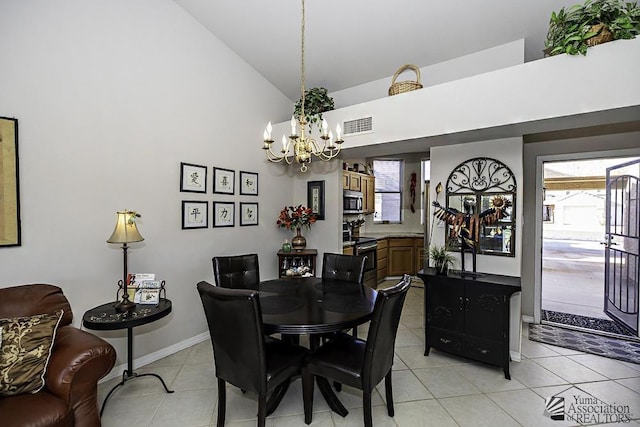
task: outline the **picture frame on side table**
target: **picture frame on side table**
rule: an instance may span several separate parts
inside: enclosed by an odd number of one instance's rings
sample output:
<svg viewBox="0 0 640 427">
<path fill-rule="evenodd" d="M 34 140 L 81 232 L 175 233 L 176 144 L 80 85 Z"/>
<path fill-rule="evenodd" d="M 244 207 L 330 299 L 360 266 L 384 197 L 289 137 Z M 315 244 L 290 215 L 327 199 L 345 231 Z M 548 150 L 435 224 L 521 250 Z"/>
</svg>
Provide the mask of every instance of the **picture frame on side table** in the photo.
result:
<svg viewBox="0 0 640 427">
<path fill-rule="evenodd" d="M 213 227 L 235 227 L 235 202 L 219 202 L 213 201 Z"/>
<path fill-rule="evenodd" d="M 240 171 L 240 195 L 258 195 L 258 173 L 254 173 L 245 171 Z"/>
<path fill-rule="evenodd" d="M 258 225 L 259 220 L 258 209 L 258 203 L 248 203 L 240 202 L 240 226 L 251 226 Z"/>
<path fill-rule="evenodd" d="M 0 247 L 21 246 L 21 228 L 19 194 L 19 172 L 18 141 L 18 120 L 14 118 L 0 117 L 0 199 L 2 202 L 0 205 Z"/>
<path fill-rule="evenodd" d="M 213 167 L 213 193 L 222 194 L 228 194 L 233 195 L 235 192 L 235 171 L 227 169 L 221 168 Z"/>
<path fill-rule="evenodd" d="M 191 229 L 208 228 L 208 201 L 182 201 L 182 229 Z"/>
<path fill-rule="evenodd" d="M 207 167 L 205 166 L 181 162 L 180 165 L 180 191 L 184 192 L 207 193 Z"/>
<path fill-rule="evenodd" d="M 322 181 L 309 181 L 307 184 L 307 199 L 308 197 L 307 205 L 317 217 L 317 220 L 325 220 L 325 196 L 324 192 L 325 180 Z"/>
</svg>

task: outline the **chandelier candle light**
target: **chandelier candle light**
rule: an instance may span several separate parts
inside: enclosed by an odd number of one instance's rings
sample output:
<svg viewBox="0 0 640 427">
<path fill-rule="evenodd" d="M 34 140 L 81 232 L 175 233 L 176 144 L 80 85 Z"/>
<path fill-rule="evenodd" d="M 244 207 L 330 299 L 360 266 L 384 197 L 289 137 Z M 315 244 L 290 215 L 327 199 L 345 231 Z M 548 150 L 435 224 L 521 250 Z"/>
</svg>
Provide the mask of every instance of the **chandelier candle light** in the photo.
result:
<svg viewBox="0 0 640 427">
<path fill-rule="evenodd" d="M 330 161 L 339 154 L 343 140 L 341 136 L 341 128 L 339 123 L 336 127 L 336 137 L 334 141 L 332 132 L 328 130 L 328 124 L 326 120 L 322 119 L 322 128 L 320 138 L 324 141 L 320 145 L 314 138 L 305 134 L 307 123 L 304 110 L 305 100 L 305 52 L 304 48 L 305 18 L 305 11 L 304 0 L 302 0 L 301 45 L 301 91 L 302 95 L 301 110 L 299 117 L 291 116 L 291 135 L 287 138 L 283 133 L 282 140 L 282 148 L 277 155 L 272 149 L 272 126 L 270 121 L 264 132 L 264 141 L 263 148 L 269 161 L 278 163 L 283 161 L 290 166 L 294 160 L 301 165 L 300 172 L 306 172 L 313 156 L 324 161 Z M 299 126 L 299 133 L 296 131 Z"/>
</svg>

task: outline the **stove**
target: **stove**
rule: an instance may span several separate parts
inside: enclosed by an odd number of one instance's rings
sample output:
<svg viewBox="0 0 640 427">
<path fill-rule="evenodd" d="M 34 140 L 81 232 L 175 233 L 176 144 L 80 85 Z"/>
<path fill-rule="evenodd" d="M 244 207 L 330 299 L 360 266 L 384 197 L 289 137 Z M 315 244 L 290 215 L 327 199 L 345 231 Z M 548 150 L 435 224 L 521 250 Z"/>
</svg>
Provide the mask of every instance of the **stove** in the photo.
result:
<svg viewBox="0 0 640 427">
<path fill-rule="evenodd" d="M 377 239 L 368 237 L 360 236 L 360 237 L 353 239 L 354 245 L 354 254 L 359 255 L 366 256 L 364 272 L 364 284 L 375 289 L 377 284 Z"/>
</svg>

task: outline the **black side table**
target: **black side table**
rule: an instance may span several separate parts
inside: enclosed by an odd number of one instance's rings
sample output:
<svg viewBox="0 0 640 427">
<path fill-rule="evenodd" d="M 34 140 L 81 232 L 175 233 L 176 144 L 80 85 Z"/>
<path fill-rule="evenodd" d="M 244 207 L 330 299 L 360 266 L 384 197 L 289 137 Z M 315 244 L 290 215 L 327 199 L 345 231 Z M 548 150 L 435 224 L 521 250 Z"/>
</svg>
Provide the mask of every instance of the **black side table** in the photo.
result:
<svg viewBox="0 0 640 427">
<path fill-rule="evenodd" d="M 127 380 L 144 376 L 152 376 L 159 379 L 167 393 L 173 393 L 173 390 L 169 390 L 165 382 L 159 375 L 152 373 L 137 374 L 133 370 L 133 328 L 153 322 L 167 316 L 172 311 L 172 304 L 170 300 L 162 298 L 157 305 L 150 305 L 136 304 L 135 308 L 127 312 L 118 312 L 115 308 L 116 302 L 112 302 L 98 306 L 87 311 L 83 317 L 83 326 L 89 329 L 96 330 L 112 330 L 127 329 L 127 368 L 123 373 L 121 382 L 114 386 L 107 395 L 100 411 L 101 417 L 108 400 L 118 387 L 124 385 Z"/>
</svg>

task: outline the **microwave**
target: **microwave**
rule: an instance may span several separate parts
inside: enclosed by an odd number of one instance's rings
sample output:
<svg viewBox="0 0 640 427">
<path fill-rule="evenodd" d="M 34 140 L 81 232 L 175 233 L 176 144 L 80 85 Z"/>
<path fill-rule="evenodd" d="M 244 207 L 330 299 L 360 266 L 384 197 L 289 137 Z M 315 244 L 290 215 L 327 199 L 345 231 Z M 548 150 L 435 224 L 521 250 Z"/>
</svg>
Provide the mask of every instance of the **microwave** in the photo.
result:
<svg viewBox="0 0 640 427">
<path fill-rule="evenodd" d="M 343 193 L 343 214 L 359 214 L 363 213 L 363 193 L 358 191 L 344 190 Z"/>
</svg>

